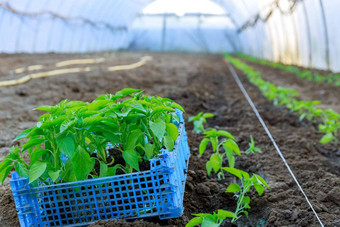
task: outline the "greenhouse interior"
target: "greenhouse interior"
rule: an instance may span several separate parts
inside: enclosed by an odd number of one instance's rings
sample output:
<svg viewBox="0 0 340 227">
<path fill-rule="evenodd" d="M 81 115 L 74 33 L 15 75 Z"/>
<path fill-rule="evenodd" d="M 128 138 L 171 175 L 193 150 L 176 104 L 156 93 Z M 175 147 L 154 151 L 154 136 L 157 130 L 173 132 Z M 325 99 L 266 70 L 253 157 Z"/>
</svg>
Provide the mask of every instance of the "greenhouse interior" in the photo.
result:
<svg viewBox="0 0 340 227">
<path fill-rule="evenodd" d="M 158 226 L 203 227 L 233 226 L 246 227 L 287 226 L 315 226 L 340 227 L 340 30 L 339 23 L 340 1 L 336 0 L 56 0 L 0 0 L 0 227 L 90 226 L 95 227 L 125 226 L 154 227 Z"/>
</svg>

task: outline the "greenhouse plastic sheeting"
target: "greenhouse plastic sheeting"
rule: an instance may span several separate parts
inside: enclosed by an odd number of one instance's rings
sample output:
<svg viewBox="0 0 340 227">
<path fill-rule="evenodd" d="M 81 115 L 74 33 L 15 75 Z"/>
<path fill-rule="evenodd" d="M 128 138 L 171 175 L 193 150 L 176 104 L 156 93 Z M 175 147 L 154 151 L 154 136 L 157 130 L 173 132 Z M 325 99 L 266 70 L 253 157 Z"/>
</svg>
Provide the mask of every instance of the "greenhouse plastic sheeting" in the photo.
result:
<svg viewBox="0 0 340 227">
<path fill-rule="evenodd" d="M 21 52 L 81 52 L 104 51 L 126 49 L 178 50 L 208 52 L 238 51 L 261 58 L 280 62 L 336 71 L 340 71 L 340 45 L 338 19 L 340 0 L 212 0 L 217 4 L 222 7 L 229 18 L 225 26 L 213 27 L 206 19 L 203 23 L 193 22 L 188 24 L 189 18 L 169 19 L 164 38 L 162 38 L 163 26 L 149 27 L 140 20 L 149 20 L 140 15 L 143 9 L 154 1 L 150 0 L 117 0 L 113 1 L 103 0 L 71 0 L 67 1 L 57 0 L 53 1 L 43 0 L 0 0 L 0 52 L 10 53 Z M 181 22 L 188 26 L 183 27 Z"/>
<path fill-rule="evenodd" d="M 104 0 L 70 0 L 66 1 L 62 0 L 16 0 L 6 1 L 2 0 L 0 3 L 0 52 L 10 53 L 21 52 L 27 52 L 31 53 L 40 52 L 85 52 L 115 50 L 126 47 L 127 43 L 128 28 L 138 13 L 153 0 L 116 0 L 112 1 Z"/>
</svg>

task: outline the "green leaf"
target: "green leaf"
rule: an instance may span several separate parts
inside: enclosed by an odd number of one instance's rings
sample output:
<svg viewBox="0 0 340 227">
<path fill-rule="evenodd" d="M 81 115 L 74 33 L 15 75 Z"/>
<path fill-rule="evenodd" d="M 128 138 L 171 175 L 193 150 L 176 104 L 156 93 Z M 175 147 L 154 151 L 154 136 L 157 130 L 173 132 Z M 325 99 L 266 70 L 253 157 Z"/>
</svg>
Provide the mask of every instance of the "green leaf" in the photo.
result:
<svg viewBox="0 0 340 227">
<path fill-rule="evenodd" d="M 96 125 L 100 123 L 98 122 L 104 121 L 102 120 L 106 120 L 106 118 L 101 116 L 89 116 L 91 117 L 87 117 L 83 119 L 83 125 L 87 127 L 87 128 L 91 128 L 91 127 Z M 70 123 L 72 126 L 72 121 Z"/>
<path fill-rule="evenodd" d="M 108 165 L 103 162 L 100 162 L 100 176 L 98 177 L 107 177 L 108 175 Z"/>
<path fill-rule="evenodd" d="M 5 159 L 10 160 L 18 160 L 20 159 L 20 155 L 19 154 L 20 150 L 17 146 L 13 146 L 11 147 L 9 152 L 10 152 L 6 157 Z"/>
<path fill-rule="evenodd" d="M 239 185 L 235 183 L 233 183 L 229 185 L 226 191 L 226 192 L 231 193 L 237 192 L 241 191 L 241 189 Z"/>
<path fill-rule="evenodd" d="M 0 163 L 0 173 L 2 171 L 12 164 L 14 162 L 11 160 L 7 159 L 7 156 L 4 161 Z"/>
<path fill-rule="evenodd" d="M 103 108 L 108 106 L 108 105 L 112 103 L 112 101 L 110 100 L 95 100 L 87 106 L 88 109 L 92 111 L 95 110 L 99 110 Z"/>
<path fill-rule="evenodd" d="M 60 132 L 59 132 L 60 134 L 67 130 L 74 125 L 75 125 L 75 124 L 77 121 L 77 119 L 71 120 L 70 119 L 65 121 L 61 124 L 60 128 Z"/>
<path fill-rule="evenodd" d="M 233 140 L 235 140 L 235 139 L 232 135 L 231 133 L 230 135 L 230 133 L 223 130 L 219 130 L 218 132 L 217 130 L 217 135 L 219 136 L 223 136 L 229 138 Z"/>
<path fill-rule="evenodd" d="M 218 137 L 212 137 L 211 136 L 210 141 L 212 145 L 214 153 L 215 152 L 219 152 L 217 151 L 218 145 Z"/>
<path fill-rule="evenodd" d="M 51 112 L 55 110 L 57 108 L 53 106 L 41 106 L 34 109 L 37 110 L 48 112 Z"/>
<path fill-rule="evenodd" d="M 204 218 L 199 217 L 195 217 L 191 219 L 185 226 L 186 227 L 193 227 L 198 225 L 202 223 L 203 219 Z"/>
<path fill-rule="evenodd" d="M 206 149 L 207 146 L 210 141 L 210 139 L 206 138 L 204 138 L 201 142 L 199 146 L 199 155 L 202 155 Z"/>
<path fill-rule="evenodd" d="M 210 118 L 214 117 L 214 114 L 210 113 L 204 113 L 203 116 L 205 118 Z"/>
<path fill-rule="evenodd" d="M 191 116 L 190 118 L 189 116 L 188 122 L 191 122 L 195 120 L 195 116 Z"/>
<path fill-rule="evenodd" d="M 71 159 L 68 159 L 65 163 L 65 167 L 64 165 L 65 171 L 62 172 L 61 177 L 62 181 L 67 182 L 73 182 L 77 180 L 76 176 L 75 176 L 73 167 Z"/>
<path fill-rule="evenodd" d="M 46 140 L 43 138 L 35 138 L 31 137 L 22 147 L 22 151 L 24 151 L 34 146 L 39 146 Z"/>
<path fill-rule="evenodd" d="M 233 144 L 230 142 L 233 140 L 226 140 L 222 145 L 225 151 L 225 153 L 227 156 L 228 161 L 229 165 L 229 167 L 234 168 L 235 162 L 234 154 L 233 149 Z"/>
<path fill-rule="evenodd" d="M 59 178 L 60 172 L 60 170 L 54 171 L 50 170 L 49 172 L 48 170 L 48 174 L 50 178 L 51 178 L 53 182 L 57 182 L 55 181 Z"/>
<path fill-rule="evenodd" d="M 260 184 L 254 184 L 254 187 L 256 191 L 257 191 L 260 196 L 262 195 L 264 191 L 264 187 Z"/>
<path fill-rule="evenodd" d="M 250 201 L 250 197 L 249 196 L 245 196 L 242 201 L 242 203 L 244 206 L 244 207 L 249 209 L 251 207 L 249 205 Z"/>
<path fill-rule="evenodd" d="M 8 166 L 2 169 L 2 171 L 0 171 L 0 185 L 2 184 L 10 172 L 13 168 L 13 166 L 11 165 L 9 166 Z"/>
<path fill-rule="evenodd" d="M 75 145 L 72 134 L 65 137 L 58 137 L 56 138 L 56 142 L 60 151 L 69 158 L 72 158 L 75 151 Z"/>
<path fill-rule="evenodd" d="M 202 221 L 201 227 L 218 227 L 221 226 L 217 223 L 215 222 L 217 221 L 213 220 L 215 219 L 209 216 L 207 216 L 203 218 L 203 223 Z"/>
<path fill-rule="evenodd" d="M 172 137 L 174 141 L 177 139 L 179 134 L 178 129 L 176 125 L 172 123 L 167 123 L 166 126 L 166 130 L 168 134 Z"/>
<path fill-rule="evenodd" d="M 138 161 L 139 155 L 137 151 L 133 150 L 127 150 L 123 152 L 123 155 L 122 153 L 124 159 L 126 163 L 138 171 L 140 171 L 139 169 L 139 165 Z"/>
<path fill-rule="evenodd" d="M 239 148 L 237 144 L 234 140 L 228 139 L 230 140 L 227 140 L 223 143 L 225 144 L 234 152 L 238 155 L 241 156 L 241 153 Z"/>
<path fill-rule="evenodd" d="M 148 158 L 146 159 L 151 159 L 153 156 L 154 145 L 149 143 L 147 143 L 144 148 L 146 157 Z"/>
<path fill-rule="evenodd" d="M 26 129 L 19 134 L 13 141 L 16 141 L 21 139 L 26 138 L 30 135 L 28 134 L 35 128 L 30 128 Z"/>
<path fill-rule="evenodd" d="M 16 172 L 20 175 L 18 176 L 27 177 L 29 176 L 28 169 L 24 161 L 18 161 L 20 162 L 16 162 L 14 165 Z"/>
<path fill-rule="evenodd" d="M 254 177 L 259 181 L 257 182 L 261 183 L 268 188 L 269 188 L 269 186 L 265 180 L 263 178 L 256 174 L 253 174 L 253 178 Z"/>
<path fill-rule="evenodd" d="M 127 139 L 126 145 L 125 149 L 127 150 L 131 150 L 134 149 L 138 140 L 143 134 L 141 130 L 140 129 L 136 129 L 132 131 L 131 131 L 128 136 Z"/>
<path fill-rule="evenodd" d="M 185 111 L 182 106 L 174 102 L 172 104 L 171 102 L 171 107 L 176 108 L 182 111 L 182 112 L 186 112 Z"/>
<path fill-rule="evenodd" d="M 214 153 L 216 154 L 213 154 L 210 158 L 211 163 L 215 173 L 217 173 L 221 168 L 222 164 L 222 160 L 218 153 Z"/>
<path fill-rule="evenodd" d="M 206 168 L 208 175 L 210 175 L 213 168 L 212 162 L 211 161 L 207 161 L 206 164 Z"/>
<path fill-rule="evenodd" d="M 38 161 L 44 153 L 49 152 L 45 149 L 36 148 L 36 150 L 35 148 L 31 154 L 30 158 L 31 164 L 32 164 Z"/>
<path fill-rule="evenodd" d="M 111 142 L 111 143 L 116 144 L 121 144 L 121 140 L 119 135 L 117 135 L 110 133 L 104 132 L 103 134 L 105 138 Z"/>
<path fill-rule="evenodd" d="M 30 167 L 29 174 L 29 184 L 30 184 L 36 180 L 40 177 L 42 176 L 46 169 L 47 165 L 45 162 L 36 162 Z"/>
<path fill-rule="evenodd" d="M 234 168 L 235 164 L 235 159 L 232 152 L 229 151 L 227 152 L 226 153 L 228 161 L 229 167 Z"/>
<path fill-rule="evenodd" d="M 204 124 L 203 126 L 204 122 L 201 120 L 195 120 L 194 123 L 194 130 L 197 134 L 203 132 L 204 130 Z"/>
<path fill-rule="evenodd" d="M 176 111 L 172 108 L 163 106 L 159 106 L 155 108 L 154 108 L 152 112 L 152 116 L 153 115 L 160 112 L 172 112 Z"/>
<path fill-rule="evenodd" d="M 329 133 L 325 135 L 320 139 L 320 143 L 323 144 L 325 144 L 330 142 L 336 138 L 331 134 L 333 133 Z"/>
<path fill-rule="evenodd" d="M 122 164 L 117 164 L 113 167 L 109 167 L 107 171 L 107 176 L 112 176 L 116 175 L 117 168 L 118 169 L 120 169 L 124 171 L 125 172 L 126 172 L 124 166 L 120 165 Z"/>
<path fill-rule="evenodd" d="M 240 170 L 233 168 L 227 167 L 223 167 L 222 169 L 228 172 L 233 175 L 234 175 L 240 179 L 242 180 L 242 174 Z"/>
<path fill-rule="evenodd" d="M 164 135 L 166 129 L 166 125 L 165 122 L 160 119 L 158 119 L 154 122 L 150 121 L 149 124 L 150 128 L 154 134 L 158 139 L 161 139 Z"/>
<path fill-rule="evenodd" d="M 240 170 L 239 170 L 246 181 L 247 180 L 249 179 L 249 174 L 247 172 Z"/>
<path fill-rule="evenodd" d="M 124 97 L 137 92 L 142 91 L 141 89 L 125 88 L 120 91 L 116 92 L 115 96 Z"/>
<path fill-rule="evenodd" d="M 225 220 L 227 218 L 237 218 L 237 216 L 232 212 L 224 210 L 218 210 L 217 214 L 218 218 L 218 219 L 223 220 Z"/>
<path fill-rule="evenodd" d="M 191 214 L 194 216 L 201 217 L 204 218 L 202 217 L 212 216 L 212 214 L 208 213 L 200 213 L 198 214 Z"/>
<path fill-rule="evenodd" d="M 71 159 L 74 171 L 75 177 L 76 175 L 77 180 L 83 180 L 87 179 L 88 175 L 93 169 L 95 164 L 95 160 L 91 158 L 88 152 L 83 148 L 79 145 L 73 155 L 72 159 Z"/>
<path fill-rule="evenodd" d="M 169 136 L 165 136 L 164 139 L 164 144 L 167 150 L 169 151 L 173 151 L 174 147 L 174 142 L 173 138 Z"/>
</svg>

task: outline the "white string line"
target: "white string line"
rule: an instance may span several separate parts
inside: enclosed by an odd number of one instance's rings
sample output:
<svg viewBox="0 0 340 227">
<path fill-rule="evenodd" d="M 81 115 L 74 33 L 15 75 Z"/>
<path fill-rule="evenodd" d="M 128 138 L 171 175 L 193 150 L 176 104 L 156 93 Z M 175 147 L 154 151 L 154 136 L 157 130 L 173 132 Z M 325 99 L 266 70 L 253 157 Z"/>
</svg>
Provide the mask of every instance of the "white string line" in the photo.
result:
<svg viewBox="0 0 340 227">
<path fill-rule="evenodd" d="M 305 193 L 300 185 L 298 181 L 287 162 L 286 161 L 275 141 L 270 132 L 259 113 L 251 99 L 245 89 L 237 74 L 234 69 L 227 60 L 225 60 L 228 66 L 228 67 L 232 74 L 234 79 L 238 85 L 250 105 L 255 113 L 258 119 L 262 125 L 273 144 L 276 149 L 276 150 L 286 166 L 292 177 L 301 191 L 309 205 L 316 217 L 322 227 L 324 227 L 324 226 Z"/>
</svg>

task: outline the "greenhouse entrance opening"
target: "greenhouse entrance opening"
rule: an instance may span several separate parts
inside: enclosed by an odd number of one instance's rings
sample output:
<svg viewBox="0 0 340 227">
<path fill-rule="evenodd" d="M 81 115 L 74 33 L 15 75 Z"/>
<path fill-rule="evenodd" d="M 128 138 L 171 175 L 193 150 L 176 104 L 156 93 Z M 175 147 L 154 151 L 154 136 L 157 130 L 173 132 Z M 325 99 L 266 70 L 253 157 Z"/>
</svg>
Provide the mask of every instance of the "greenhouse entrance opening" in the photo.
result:
<svg viewBox="0 0 340 227">
<path fill-rule="evenodd" d="M 224 51 L 231 52 L 236 50 L 236 45 L 234 35 L 234 27 L 230 20 L 226 11 L 219 5 L 209 0 L 158 0 L 145 7 L 142 11 L 136 18 L 131 27 L 129 50 L 136 50 L 173 51 L 208 52 L 222 52 Z"/>
</svg>

